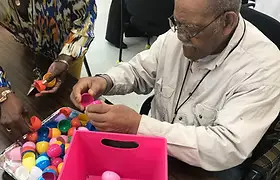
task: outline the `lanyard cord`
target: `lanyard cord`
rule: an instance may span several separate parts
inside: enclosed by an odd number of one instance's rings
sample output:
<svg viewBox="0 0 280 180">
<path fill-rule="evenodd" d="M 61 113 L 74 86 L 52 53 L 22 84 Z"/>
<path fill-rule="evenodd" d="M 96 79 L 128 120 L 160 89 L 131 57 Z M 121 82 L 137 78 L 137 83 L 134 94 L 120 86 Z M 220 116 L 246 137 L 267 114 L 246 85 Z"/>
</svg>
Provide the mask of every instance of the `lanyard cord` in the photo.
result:
<svg viewBox="0 0 280 180">
<path fill-rule="evenodd" d="M 193 90 L 186 99 L 187 100 L 184 100 L 182 104 L 179 107 L 179 104 L 183 90 L 183 89 L 187 76 L 192 64 L 192 62 L 189 62 L 187 69 L 187 71 L 185 73 L 184 79 L 182 84 L 178 99 L 177 98 L 177 103 L 176 103 L 174 116 L 172 120 L 172 124 L 173 124 L 178 113 L 178 112 L 183 105 L 188 101 L 197 89 L 206 77 L 210 72 L 212 70 L 208 70 L 208 71 L 199 82 Z"/>
</svg>

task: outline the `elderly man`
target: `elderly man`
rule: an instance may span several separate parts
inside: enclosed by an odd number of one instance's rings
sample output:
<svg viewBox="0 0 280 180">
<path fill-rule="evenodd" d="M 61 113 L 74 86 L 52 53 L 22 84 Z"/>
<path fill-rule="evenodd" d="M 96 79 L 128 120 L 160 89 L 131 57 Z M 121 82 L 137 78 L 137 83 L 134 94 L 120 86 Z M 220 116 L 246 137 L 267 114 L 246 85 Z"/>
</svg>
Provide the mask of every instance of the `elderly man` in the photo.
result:
<svg viewBox="0 0 280 180">
<path fill-rule="evenodd" d="M 127 63 L 122 63 L 110 70 L 105 74 L 90 78 L 81 79 L 75 86 L 71 95 L 72 102 L 83 111 L 84 107 L 80 105 L 81 93 L 88 92 L 96 97 L 103 94 L 112 95 L 121 95 L 134 92 L 141 94 L 149 94 L 154 88 L 155 96 L 152 103 L 151 117 L 141 115 L 124 105 L 94 105 L 86 107 L 86 112 L 92 123 L 101 131 L 161 136 L 167 138 L 169 155 L 173 156 L 191 165 L 199 167 L 209 171 L 222 171 L 216 175 L 221 179 L 232 179 L 237 180 L 242 177 L 242 169 L 239 165 L 243 163 L 250 155 L 260 140 L 279 113 L 280 101 L 280 53 L 277 47 L 254 26 L 242 18 L 240 12 L 241 0 L 175 0 L 174 16 L 170 18 L 171 30 L 158 38 L 151 49 L 140 53 Z"/>
</svg>

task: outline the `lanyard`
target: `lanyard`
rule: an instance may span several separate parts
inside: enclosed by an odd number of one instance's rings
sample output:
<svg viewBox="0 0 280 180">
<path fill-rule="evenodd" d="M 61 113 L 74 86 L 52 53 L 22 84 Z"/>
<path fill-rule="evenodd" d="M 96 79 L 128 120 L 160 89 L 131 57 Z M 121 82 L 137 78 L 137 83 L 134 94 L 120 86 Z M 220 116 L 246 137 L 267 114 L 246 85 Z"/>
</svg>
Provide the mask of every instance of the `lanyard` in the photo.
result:
<svg viewBox="0 0 280 180">
<path fill-rule="evenodd" d="M 178 112 L 183 105 L 188 101 L 195 92 L 200 85 L 206 77 L 211 71 L 212 70 L 208 70 L 207 72 L 195 87 L 191 93 L 189 93 L 189 95 L 181 104 L 180 106 L 179 104 L 183 90 L 185 84 L 186 78 L 187 80 L 188 73 L 191 67 L 192 63 L 193 62 L 189 62 L 188 64 L 187 71 L 185 73 L 184 79 L 181 87 L 178 99 L 175 107 L 175 111 L 174 116 L 172 120 L 172 124 L 173 124 L 178 113 Z"/>
<path fill-rule="evenodd" d="M 200 85 L 211 71 L 212 70 L 208 70 L 208 72 L 206 73 L 195 87 L 191 93 L 189 93 L 189 96 L 185 99 L 181 105 L 179 105 L 179 104 L 183 90 L 187 76 L 192 64 L 193 63 L 189 62 L 186 73 L 185 74 L 184 78 L 180 91 L 179 95 L 175 108 L 174 116 L 172 120 L 171 124 L 174 124 L 174 122 L 177 116 L 178 112 L 183 105 L 190 99 Z M 245 35 L 246 29 L 246 25 L 244 20 L 243 19 L 244 25 L 244 30 L 242 36 L 238 42 L 231 50 L 224 59 L 225 60 L 229 57 L 232 52 L 236 49 L 243 39 Z"/>
</svg>

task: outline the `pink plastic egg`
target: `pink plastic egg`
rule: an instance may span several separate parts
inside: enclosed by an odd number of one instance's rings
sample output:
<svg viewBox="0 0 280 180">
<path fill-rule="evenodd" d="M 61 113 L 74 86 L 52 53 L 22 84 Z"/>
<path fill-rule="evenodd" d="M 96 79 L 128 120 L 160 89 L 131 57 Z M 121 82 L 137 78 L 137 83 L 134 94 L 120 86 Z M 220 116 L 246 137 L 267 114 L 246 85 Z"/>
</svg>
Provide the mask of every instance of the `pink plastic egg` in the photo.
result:
<svg viewBox="0 0 280 180">
<path fill-rule="evenodd" d="M 25 143 L 24 143 L 22 147 L 24 148 L 27 147 L 32 147 L 34 150 L 36 147 L 36 146 L 34 142 L 30 141 L 29 141 Z"/>
<path fill-rule="evenodd" d="M 56 167 L 58 167 L 58 165 L 62 162 L 63 162 L 62 158 L 56 157 L 58 158 L 54 158 L 51 160 L 51 164 Z"/>
<path fill-rule="evenodd" d="M 52 158 L 53 158 L 57 157 L 61 155 L 62 151 L 61 147 L 57 144 L 53 144 L 51 145 L 50 145 L 47 151 L 47 155 Z"/>
<path fill-rule="evenodd" d="M 85 131 L 90 131 L 85 127 L 79 127 L 78 130 Z"/>
<path fill-rule="evenodd" d="M 116 173 L 112 171 L 105 171 L 102 175 L 101 179 L 104 180 L 120 180 L 120 176 Z"/>
</svg>

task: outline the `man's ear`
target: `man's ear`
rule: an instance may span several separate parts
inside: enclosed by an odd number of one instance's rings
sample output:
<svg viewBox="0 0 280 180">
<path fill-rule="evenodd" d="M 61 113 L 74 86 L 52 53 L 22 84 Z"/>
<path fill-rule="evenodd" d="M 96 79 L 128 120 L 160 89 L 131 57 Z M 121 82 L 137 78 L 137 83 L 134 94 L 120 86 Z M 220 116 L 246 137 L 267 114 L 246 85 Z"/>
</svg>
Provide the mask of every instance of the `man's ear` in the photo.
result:
<svg viewBox="0 0 280 180">
<path fill-rule="evenodd" d="M 228 12 L 226 12 L 223 17 L 223 34 L 226 36 L 231 34 L 232 32 L 236 27 L 238 23 L 239 16 L 236 12 L 230 11 Z"/>
</svg>

